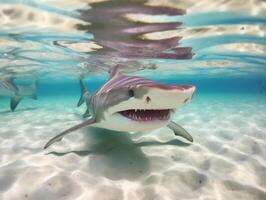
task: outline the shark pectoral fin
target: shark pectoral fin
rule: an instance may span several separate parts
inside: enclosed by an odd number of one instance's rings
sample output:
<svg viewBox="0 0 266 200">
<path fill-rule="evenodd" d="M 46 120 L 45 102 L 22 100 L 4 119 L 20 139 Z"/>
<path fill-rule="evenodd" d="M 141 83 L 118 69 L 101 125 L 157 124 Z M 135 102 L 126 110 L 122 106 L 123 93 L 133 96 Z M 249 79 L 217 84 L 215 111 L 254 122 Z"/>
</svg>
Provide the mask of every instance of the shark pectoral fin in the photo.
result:
<svg viewBox="0 0 266 200">
<path fill-rule="evenodd" d="M 193 138 L 192 137 L 184 128 L 172 121 L 170 121 L 170 123 L 166 126 L 169 128 L 174 132 L 176 136 L 180 136 L 190 141 L 191 142 L 193 142 Z"/>
<path fill-rule="evenodd" d="M 76 130 L 95 123 L 95 118 L 90 118 L 90 119 L 77 125 L 70 128 L 64 131 L 51 139 L 45 144 L 44 149 L 45 149 L 51 145 L 56 142 L 61 141 L 64 136 Z"/>
<path fill-rule="evenodd" d="M 11 111 L 14 111 L 19 103 L 21 101 L 22 97 L 14 96 L 16 97 L 11 97 L 10 103 L 10 107 Z"/>
</svg>

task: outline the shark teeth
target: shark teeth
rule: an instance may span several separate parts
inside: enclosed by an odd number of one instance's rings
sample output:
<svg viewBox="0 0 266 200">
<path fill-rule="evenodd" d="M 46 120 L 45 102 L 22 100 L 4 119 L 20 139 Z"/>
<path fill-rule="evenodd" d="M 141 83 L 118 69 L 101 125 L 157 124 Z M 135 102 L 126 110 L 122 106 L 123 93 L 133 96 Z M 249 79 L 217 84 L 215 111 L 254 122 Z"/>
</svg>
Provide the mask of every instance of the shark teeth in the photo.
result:
<svg viewBox="0 0 266 200">
<path fill-rule="evenodd" d="M 132 120 L 142 122 L 142 121 L 144 122 L 153 121 L 157 120 L 164 121 L 168 120 L 170 117 L 170 112 L 173 110 L 167 109 L 156 110 L 144 109 L 129 109 L 131 110 L 127 110 L 119 112 L 122 115 Z"/>
</svg>

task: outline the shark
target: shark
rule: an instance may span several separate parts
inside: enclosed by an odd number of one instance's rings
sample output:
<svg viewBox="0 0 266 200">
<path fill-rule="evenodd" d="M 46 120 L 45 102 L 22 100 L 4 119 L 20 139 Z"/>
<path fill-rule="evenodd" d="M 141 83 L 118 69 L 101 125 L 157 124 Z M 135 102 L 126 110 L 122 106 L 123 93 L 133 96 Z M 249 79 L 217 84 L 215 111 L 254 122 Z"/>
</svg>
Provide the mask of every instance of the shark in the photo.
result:
<svg viewBox="0 0 266 200">
<path fill-rule="evenodd" d="M 122 73 L 117 66 L 109 70 L 109 80 L 91 95 L 88 91 L 82 80 L 80 80 L 81 96 L 78 103 L 78 107 L 85 103 L 87 108 L 84 117 L 86 120 L 64 131 L 51 139 L 45 144 L 44 149 L 56 142 L 61 141 L 64 136 L 83 127 L 95 127 L 123 132 L 138 132 L 151 131 L 163 127 L 167 127 L 173 130 L 174 134 L 182 137 L 193 143 L 193 137 L 181 126 L 172 120 L 174 114 L 179 107 L 189 102 L 192 98 L 196 88 L 192 85 L 182 85 L 162 84 L 149 79 L 136 76 L 129 76 Z"/>
<path fill-rule="evenodd" d="M 37 81 L 35 81 L 30 85 L 24 86 L 19 86 L 14 83 L 15 79 L 16 78 L 10 77 L 12 78 L 6 78 L 2 80 L 0 80 L 0 96 L 5 96 L 10 97 L 10 107 L 11 111 L 15 111 L 16 108 L 20 101 L 24 98 L 31 98 L 37 100 L 36 87 L 37 89 Z"/>
</svg>

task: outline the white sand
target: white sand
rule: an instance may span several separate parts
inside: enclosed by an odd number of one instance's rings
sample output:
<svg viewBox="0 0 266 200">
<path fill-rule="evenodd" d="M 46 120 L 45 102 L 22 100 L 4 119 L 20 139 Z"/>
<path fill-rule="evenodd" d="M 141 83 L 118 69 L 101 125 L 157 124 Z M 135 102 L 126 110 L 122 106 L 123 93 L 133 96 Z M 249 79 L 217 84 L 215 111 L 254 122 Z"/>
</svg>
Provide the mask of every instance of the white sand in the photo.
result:
<svg viewBox="0 0 266 200">
<path fill-rule="evenodd" d="M 248 100 L 247 96 L 226 98 L 212 95 L 207 97 L 195 98 L 193 102 L 180 110 L 176 116 L 176 121 L 182 125 L 193 135 L 195 142 L 190 145 L 178 140 L 170 130 L 163 128 L 150 133 L 132 135 L 125 133 L 106 132 L 94 130 L 87 128 L 78 131 L 68 136 L 47 150 L 41 149 L 46 141 L 66 128 L 80 122 L 80 115 L 83 111 L 74 107 L 76 100 L 72 99 L 67 103 L 59 100 L 50 102 L 43 100 L 36 102 L 29 100 L 27 105 L 23 102 L 16 113 L 6 112 L 7 101 L 0 104 L 0 200 L 7 200 L 87 200 L 91 199 L 104 200 L 115 200 L 126 199 L 130 200 L 179 199 L 202 199 L 206 200 L 221 199 L 234 199 L 261 200 L 266 199 L 266 100 L 255 97 Z"/>
</svg>

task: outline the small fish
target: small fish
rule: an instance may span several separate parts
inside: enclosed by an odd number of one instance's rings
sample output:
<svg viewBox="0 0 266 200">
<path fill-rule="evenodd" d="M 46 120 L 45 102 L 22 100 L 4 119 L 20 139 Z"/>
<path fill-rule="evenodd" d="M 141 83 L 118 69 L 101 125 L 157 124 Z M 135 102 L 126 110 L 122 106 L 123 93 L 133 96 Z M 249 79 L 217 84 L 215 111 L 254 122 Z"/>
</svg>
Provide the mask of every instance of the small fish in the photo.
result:
<svg viewBox="0 0 266 200">
<path fill-rule="evenodd" d="M 0 80 L 0 96 L 6 96 L 11 98 L 10 103 L 10 107 L 11 111 L 14 111 L 21 100 L 26 97 L 31 98 L 36 100 L 37 98 L 36 91 L 37 85 L 37 81 L 35 81 L 32 85 L 26 86 L 19 86 L 15 85 L 14 80 L 14 78 L 7 78 L 3 80 Z"/>
<path fill-rule="evenodd" d="M 61 140 L 65 135 L 79 129 L 88 126 L 103 128 L 111 130 L 129 132 L 150 131 L 166 126 L 171 129 L 177 135 L 185 138 L 191 142 L 193 142 L 192 136 L 183 128 L 171 120 L 172 117 L 177 108 L 189 101 L 192 97 L 195 91 L 195 86 L 189 85 L 171 85 L 161 84 L 151 80 L 135 76 L 128 76 L 121 73 L 116 65 L 110 72 L 110 76 L 108 81 L 92 95 L 90 95 L 82 81 L 80 79 L 81 96 L 77 106 L 81 106 L 85 101 L 87 108 L 84 116 L 87 120 L 64 131 L 47 142 L 44 148 L 48 147 L 54 143 Z"/>
</svg>

